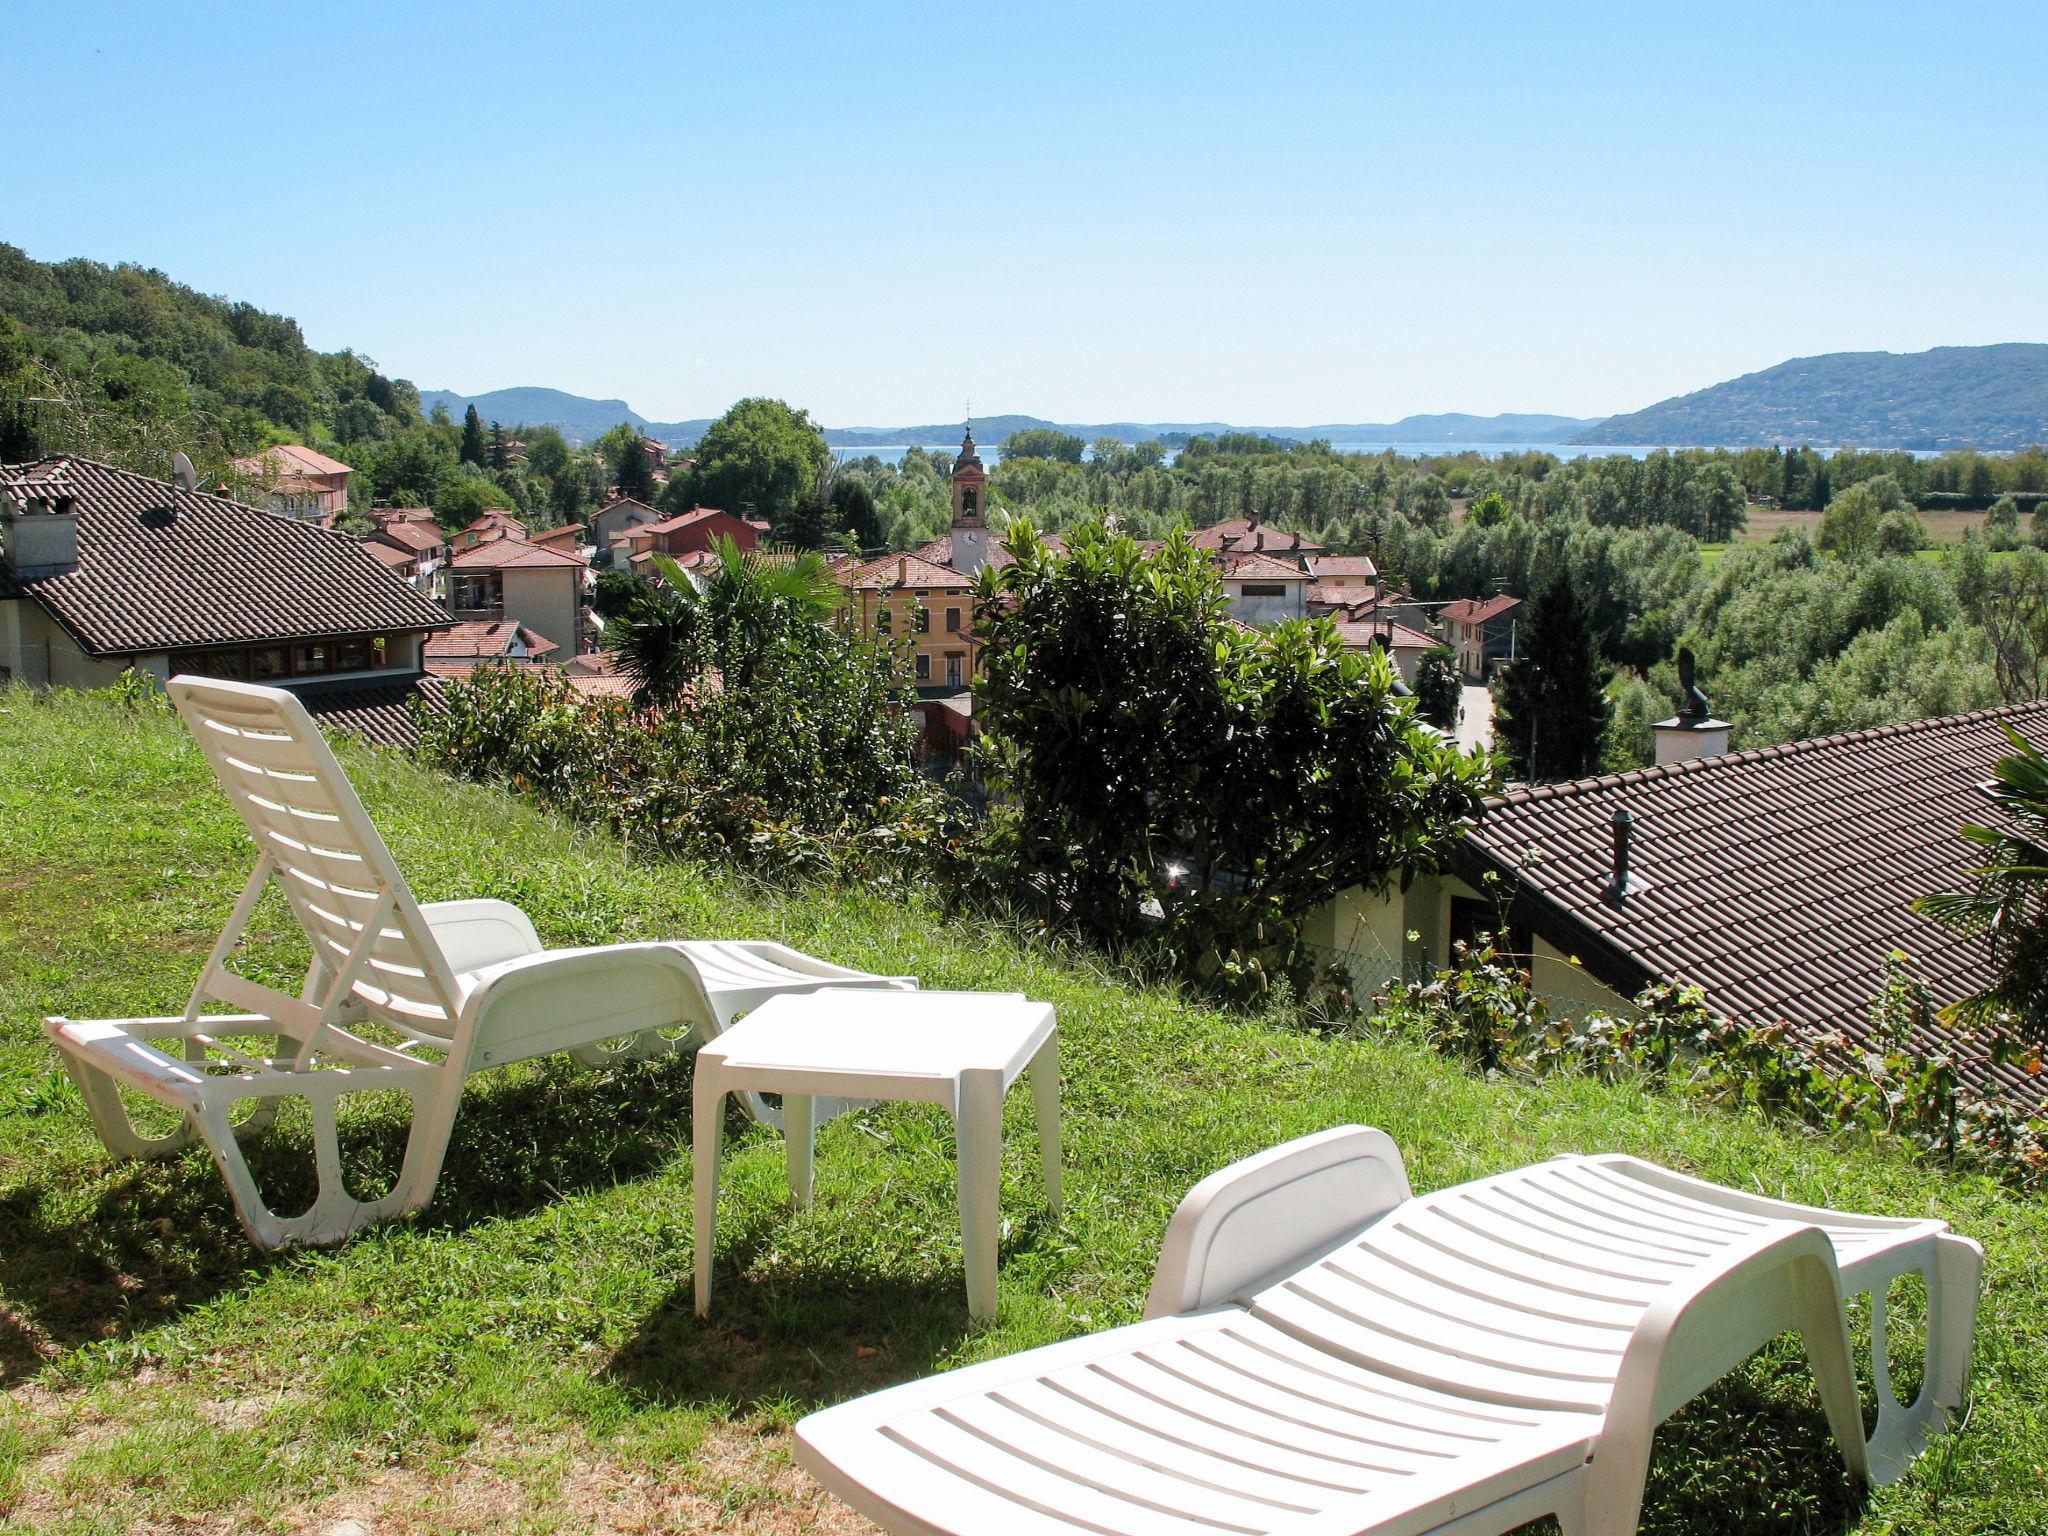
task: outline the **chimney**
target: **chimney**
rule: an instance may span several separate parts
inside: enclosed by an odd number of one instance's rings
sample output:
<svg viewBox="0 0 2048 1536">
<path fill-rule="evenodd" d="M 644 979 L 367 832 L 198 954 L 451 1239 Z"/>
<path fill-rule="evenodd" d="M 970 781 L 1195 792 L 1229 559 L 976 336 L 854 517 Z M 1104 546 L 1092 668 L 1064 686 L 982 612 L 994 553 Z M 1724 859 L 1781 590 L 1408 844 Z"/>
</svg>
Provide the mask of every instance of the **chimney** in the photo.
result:
<svg viewBox="0 0 2048 1536">
<path fill-rule="evenodd" d="M 1626 807 L 1617 807 L 1612 814 L 1610 825 L 1611 837 L 1611 878 L 1602 896 L 1610 903 L 1618 904 L 1628 896 L 1646 888 L 1646 882 L 1633 874 L 1631 864 L 1634 817 Z"/>
<path fill-rule="evenodd" d="M 897 572 L 897 586 L 907 586 L 907 557 L 899 556 Z"/>
<path fill-rule="evenodd" d="M 1676 659 L 1683 700 L 1678 714 L 1653 725 L 1657 765 L 1724 754 L 1729 750 L 1731 729 L 1729 723 L 1713 717 L 1706 697 L 1696 685 L 1694 658 L 1689 649 L 1681 648 Z"/>
<path fill-rule="evenodd" d="M 23 580 L 56 576 L 77 569 L 77 502 L 62 480 L 52 479 L 0 488 L 0 564 Z"/>
</svg>

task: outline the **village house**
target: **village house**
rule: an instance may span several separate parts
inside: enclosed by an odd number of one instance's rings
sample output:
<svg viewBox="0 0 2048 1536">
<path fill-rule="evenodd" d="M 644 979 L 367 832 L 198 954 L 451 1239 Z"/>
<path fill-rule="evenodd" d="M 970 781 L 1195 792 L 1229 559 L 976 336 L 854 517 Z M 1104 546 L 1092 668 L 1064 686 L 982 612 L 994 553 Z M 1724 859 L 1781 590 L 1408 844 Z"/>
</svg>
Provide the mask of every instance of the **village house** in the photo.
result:
<svg viewBox="0 0 2048 1536">
<path fill-rule="evenodd" d="M 1982 787 L 2010 748 L 2006 728 L 2048 748 L 2048 702 L 2036 702 L 1743 751 L 1682 757 L 1688 748 L 1726 746 L 1726 726 L 1696 705 L 1656 727 L 1665 760 L 1653 767 L 1558 784 L 1512 786 L 1462 835 L 1443 874 L 1417 874 L 1404 891 L 1345 893 L 1313 916 L 1308 937 L 1349 967 L 1361 996 L 1451 963 L 1453 944 L 1495 932 L 1553 1006 L 1573 1015 L 1591 1006 L 1620 1012 L 1647 983 L 1671 979 L 1700 985 L 1711 1007 L 1741 1022 L 1787 1025 L 1815 1040 L 1837 1032 L 1851 1044 L 1868 1038 L 1870 1009 L 1894 951 L 1904 953 L 1940 1003 L 1977 989 L 1991 979 L 1987 950 L 1912 910 L 1916 897 L 1968 886 L 1978 851 L 1957 833 L 1964 822 L 1995 823 L 2000 815 Z M 2019 1068 L 1966 1061 L 1971 1081 L 2039 1099 L 2043 1087 Z"/>
<path fill-rule="evenodd" d="M 241 488 L 253 503 L 287 516 L 330 526 L 347 512 L 348 503 L 348 481 L 353 468 L 303 445 L 276 445 L 257 454 L 236 459 L 232 467 L 244 483 Z"/>
<path fill-rule="evenodd" d="M 528 541 L 540 547 L 553 549 L 561 553 L 574 555 L 588 562 L 589 552 L 584 543 L 584 529 L 580 522 L 571 521 L 530 535 Z"/>
<path fill-rule="evenodd" d="M 687 512 L 648 523 L 640 523 L 626 528 L 623 537 L 629 567 L 639 574 L 646 575 L 654 552 L 677 558 L 694 553 L 709 551 L 717 538 L 729 538 L 743 551 L 759 547 L 760 529 L 750 521 L 719 509 L 695 508 Z"/>
<path fill-rule="evenodd" d="M 1262 523 L 1257 516 L 1247 518 L 1227 519 L 1196 532 L 1193 536 L 1195 546 L 1221 556 L 1261 554 L 1286 561 L 1307 572 L 1309 558 L 1323 554 L 1324 546 L 1298 533 Z"/>
<path fill-rule="evenodd" d="M 456 622 L 449 630 L 430 638 L 424 652 L 426 669 L 435 676 L 466 676 L 479 666 L 499 664 L 522 665 L 541 663 L 555 656 L 561 648 L 555 643 L 510 619 Z"/>
<path fill-rule="evenodd" d="M 504 535 L 458 550 L 449 563 L 447 600 L 451 614 L 460 622 L 511 622 L 549 641 L 565 658 L 581 652 L 586 624 L 586 582 L 589 566 L 580 556 L 537 545 L 521 537 Z"/>
<path fill-rule="evenodd" d="M 455 535 L 451 545 L 455 551 L 463 551 L 489 541 L 508 537 L 524 541 L 528 535 L 526 526 L 516 513 L 507 509 L 492 508 L 485 510 Z"/>
<path fill-rule="evenodd" d="M 900 656 L 908 679 L 922 689 L 957 693 L 971 685 L 978 653 L 974 636 L 972 579 L 957 570 L 904 553 L 862 563 L 841 577 L 848 594 L 852 622 L 861 633 Z"/>
<path fill-rule="evenodd" d="M 1311 579 L 1300 565 L 1258 553 L 1219 553 L 1219 561 L 1223 587 L 1232 617 L 1255 627 L 1269 627 L 1289 620 L 1307 617 L 1306 597 Z"/>
<path fill-rule="evenodd" d="M 291 687 L 322 718 L 364 710 L 395 726 L 423 673 L 423 641 L 451 624 L 448 615 L 355 539 L 305 521 L 78 457 L 54 457 L 0 468 L 0 681 L 84 688 L 108 686 L 130 668 L 161 683 L 183 672 Z"/>
<path fill-rule="evenodd" d="M 1359 650 L 1376 647 L 1387 650 L 1400 681 L 1410 688 L 1414 686 L 1423 656 L 1441 647 L 1436 638 L 1390 618 L 1369 617 L 1361 619 L 1333 618 L 1333 623 L 1346 649 Z"/>
<path fill-rule="evenodd" d="M 1453 650 L 1460 673 L 1472 682 L 1487 682 L 1497 666 L 1514 661 L 1518 653 L 1517 644 L 1522 599 L 1501 595 L 1486 599 L 1466 599 L 1446 604 L 1440 611 L 1446 644 Z"/>
<path fill-rule="evenodd" d="M 612 501 L 592 515 L 590 522 L 591 534 L 601 564 L 609 560 L 613 544 L 631 527 L 663 521 L 663 514 L 655 508 L 633 498 L 620 498 Z"/>
</svg>

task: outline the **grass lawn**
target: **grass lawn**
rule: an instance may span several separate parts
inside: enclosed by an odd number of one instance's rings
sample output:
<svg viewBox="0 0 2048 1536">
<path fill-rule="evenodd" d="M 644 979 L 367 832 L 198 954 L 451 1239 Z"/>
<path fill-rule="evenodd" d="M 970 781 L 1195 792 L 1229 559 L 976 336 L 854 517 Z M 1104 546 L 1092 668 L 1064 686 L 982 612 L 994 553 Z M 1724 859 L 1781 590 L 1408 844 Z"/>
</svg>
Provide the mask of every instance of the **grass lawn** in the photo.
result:
<svg viewBox="0 0 2048 1536">
<path fill-rule="evenodd" d="M 1990 1249 L 1969 1422 L 1899 1485 L 1863 1497 L 1844 1483 L 1796 1350 L 1775 1348 L 1659 1432 L 1645 1531 L 2034 1533 L 2048 1528 L 2048 1206 L 1917 1165 L 1896 1149 L 1779 1130 L 1680 1099 L 1580 1081 L 1485 1082 L 1404 1043 L 1315 1036 L 1126 984 L 1106 966 L 941 915 L 916 897 L 767 894 L 717 872 L 636 863 L 505 798 L 364 750 L 343 755 L 422 899 L 491 894 L 521 903 L 553 944 L 692 934 L 777 937 L 842 962 L 920 974 L 929 985 L 1023 990 L 1058 1005 L 1063 1037 L 1069 1214 L 1045 1217 L 1026 1093 L 1013 1094 L 1005 1149 L 1001 1317 L 986 1329 L 966 1323 L 947 1126 L 935 1110 L 891 1106 L 835 1121 L 820 1133 L 815 1210 L 787 1213 L 777 1137 L 735 1125 L 720 1233 L 718 1306 L 707 1323 L 691 1317 L 687 1062 L 586 1073 L 562 1063 L 526 1064 L 472 1084 L 434 1207 L 334 1250 L 264 1258 L 247 1248 L 208 1160 L 120 1166 L 107 1160 L 38 1030 L 46 1011 L 89 1017 L 177 1010 L 253 853 L 175 722 L 94 700 L 0 690 L 0 1530 L 64 1533 L 316 1531 L 348 1518 L 379 1532 L 856 1531 L 867 1528 L 792 1468 L 786 1427 L 809 1408 L 899 1379 L 1136 1318 L 1165 1219 L 1192 1181 L 1233 1158 L 1308 1130 L 1359 1120 L 1391 1131 L 1424 1190 L 1568 1150 L 1623 1150 L 1768 1193 L 1887 1213 L 1944 1215 Z M 252 964 L 282 980 L 301 962 L 280 905 L 259 919 Z M 389 1154 L 398 1120 L 372 1108 L 348 1122 L 353 1159 Z M 285 1177 L 304 1146 L 286 1120 L 258 1166 Z"/>
</svg>

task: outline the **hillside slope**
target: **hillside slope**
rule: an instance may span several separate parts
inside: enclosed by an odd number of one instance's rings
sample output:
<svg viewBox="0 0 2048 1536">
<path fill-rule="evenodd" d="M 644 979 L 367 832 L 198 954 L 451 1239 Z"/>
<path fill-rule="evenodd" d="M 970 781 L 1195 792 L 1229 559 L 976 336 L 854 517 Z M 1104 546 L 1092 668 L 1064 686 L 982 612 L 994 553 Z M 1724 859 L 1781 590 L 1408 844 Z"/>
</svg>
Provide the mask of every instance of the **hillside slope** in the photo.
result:
<svg viewBox="0 0 2048 1536">
<path fill-rule="evenodd" d="M 789 1213 L 778 1136 L 742 1128 L 728 1150 L 714 1316 L 692 1317 L 688 1063 L 584 1072 L 560 1062 L 521 1065 L 471 1083 L 437 1198 L 424 1218 L 322 1253 L 260 1259 L 247 1249 L 205 1156 L 142 1166 L 109 1163 L 40 1034 L 45 1012 L 97 1017 L 177 1008 L 250 863 L 247 837 L 174 719 L 92 697 L 0 690 L 0 1383 L 0 1524 L 62 1536 L 142 1529 L 320 1531 L 345 1518 L 382 1530 L 866 1530 L 789 1466 L 792 1416 L 860 1390 L 1137 1317 L 1167 1214 L 1190 1183 L 1226 1161 L 1286 1137 L 1352 1120 L 1390 1130 L 1425 1190 L 1566 1150 L 1623 1149 L 1746 1187 L 1884 1212 L 1946 1215 L 1991 1249 L 1971 1428 L 1906 1481 L 1863 1502 L 1843 1480 L 1797 1351 L 1781 1345 L 1659 1430 L 1644 1530 L 1671 1533 L 1961 1533 L 2048 1530 L 2047 1324 L 2038 1290 L 2048 1266 L 2048 1211 L 1973 1178 L 1946 1178 L 1883 1146 L 1795 1134 L 1629 1087 L 1577 1080 L 1487 1082 L 1406 1043 L 1324 1036 L 1229 1015 L 1120 980 L 1109 966 L 939 912 L 914 896 L 812 891 L 781 898 L 711 870 L 636 861 L 503 795 L 353 746 L 341 755 L 421 900 L 492 895 L 521 903 L 554 945 L 689 934 L 776 937 L 845 963 L 920 974 L 928 986 L 1019 990 L 1054 1002 L 1061 1019 L 1068 1215 L 1045 1217 L 1026 1094 L 1011 1097 L 1004 1153 L 1001 1316 L 983 1331 L 963 1319 L 950 1127 L 934 1107 L 866 1110 L 821 1130 L 816 1208 Z M 289 985 L 305 962 L 280 905 L 259 910 L 248 968 Z M 388 1162 L 402 1121 L 374 1100 L 345 1119 L 351 1168 Z M 258 1174 L 280 1175 L 305 1144 L 289 1115 Z"/>
<path fill-rule="evenodd" d="M 1864 447 L 2015 449 L 2048 440 L 2048 344 L 2011 343 L 1987 346 L 1938 348 L 1917 354 L 1841 353 L 1796 359 L 1608 420 L 1569 439 L 1578 444 Z"/>
</svg>

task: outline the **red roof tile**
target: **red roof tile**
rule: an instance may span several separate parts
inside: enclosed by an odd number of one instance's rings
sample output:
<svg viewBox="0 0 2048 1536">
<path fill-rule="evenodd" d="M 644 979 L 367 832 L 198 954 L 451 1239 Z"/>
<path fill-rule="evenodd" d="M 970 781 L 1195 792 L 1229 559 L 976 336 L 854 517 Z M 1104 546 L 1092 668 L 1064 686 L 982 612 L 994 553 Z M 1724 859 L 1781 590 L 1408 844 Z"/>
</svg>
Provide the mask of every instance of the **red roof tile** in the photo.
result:
<svg viewBox="0 0 2048 1536">
<path fill-rule="evenodd" d="M 554 548 L 535 545 L 523 539 L 507 536 L 478 544 L 456 553 L 450 562 L 453 567 L 465 570 L 551 567 L 582 568 L 586 562 L 579 556 L 568 554 Z"/>
</svg>

